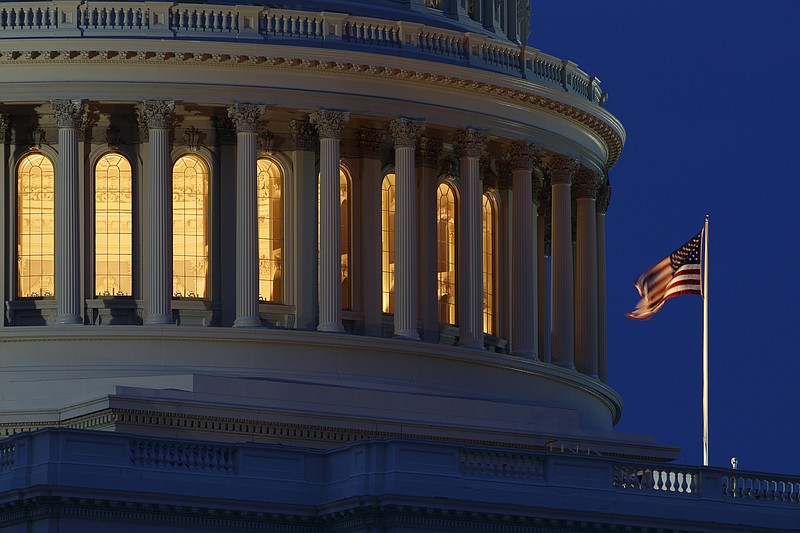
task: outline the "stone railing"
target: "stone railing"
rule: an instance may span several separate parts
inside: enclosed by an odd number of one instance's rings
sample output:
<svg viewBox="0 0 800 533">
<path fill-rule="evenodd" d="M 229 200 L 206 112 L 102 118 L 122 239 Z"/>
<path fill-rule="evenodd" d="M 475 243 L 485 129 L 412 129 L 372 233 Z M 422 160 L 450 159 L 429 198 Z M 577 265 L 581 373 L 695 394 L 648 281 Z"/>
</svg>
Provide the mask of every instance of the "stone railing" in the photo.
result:
<svg viewBox="0 0 800 533">
<path fill-rule="evenodd" d="M 778 476 L 771 474 L 743 473 L 733 472 L 723 476 L 722 492 L 725 499 L 744 501 L 759 501 L 783 503 L 800 504 L 800 478 L 791 478 L 787 476 Z"/>
<path fill-rule="evenodd" d="M 619 489 L 632 489 L 647 491 L 651 490 L 679 494 L 690 494 L 698 492 L 698 481 L 699 473 L 696 468 L 688 468 L 669 465 L 633 464 L 613 464 L 613 470 L 612 487 Z"/>
<path fill-rule="evenodd" d="M 556 88 L 602 106 L 606 96 L 601 90 L 597 79 L 586 74 L 573 63 L 507 41 L 469 32 L 460 32 L 414 23 L 370 18 L 340 13 L 298 11 L 247 6 L 238 6 L 173 2 L 143 2 L 65 1 L 55 2 L 0 3 L 0 39 L 47 37 L 110 37 L 236 41 L 255 41 L 280 43 L 301 40 L 307 45 L 324 41 L 326 46 L 380 53 L 383 48 L 402 49 L 407 56 L 470 66 L 520 77 Z"/>
</svg>

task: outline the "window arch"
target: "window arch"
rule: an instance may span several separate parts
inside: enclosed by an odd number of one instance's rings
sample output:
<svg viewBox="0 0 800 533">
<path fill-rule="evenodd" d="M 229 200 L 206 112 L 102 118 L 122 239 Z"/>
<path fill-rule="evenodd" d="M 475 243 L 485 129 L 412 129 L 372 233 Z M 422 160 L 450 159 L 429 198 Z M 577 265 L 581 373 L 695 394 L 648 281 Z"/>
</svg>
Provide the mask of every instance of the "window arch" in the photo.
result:
<svg viewBox="0 0 800 533">
<path fill-rule="evenodd" d="M 382 181 L 381 219 L 382 247 L 382 310 L 386 313 L 394 313 L 394 308 L 395 244 L 394 237 L 395 222 L 394 224 L 396 195 L 395 178 L 395 173 L 391 172 L 385 175 Z"/>
<path fill-rule="evenodd" d="M 205 298 L 208 290 L 209 233 L 208 229 L 209 207 L 209 170 L 205 162 L 197 155 L 185 155 L 178 158 L 173 167 L 172 178 L 173 222 L 173 293 L 174 297 Z"/>
<path fill-rule="evenodd" d="M 496 211 L 494 202 L 489 193 L 484 193 L 482 197 L 482 251 L 483 305 L 483 329 L 485 333 L 492 335 L 496 334 L 495 323 L 496 312 L 495 291 L 496 219 Z"/>
<path fill-rule="evenodd" d="M 106 153 L 98 159 L 95 165 L 94 176 L 94 198 L 95 264 L 94 268 L 95 282 L 94 291 L 97 296 L 131 296 L 133 292 L 133 191 L 131 163 L 120 153 Z"/>
<path fill-rule="evenodd" d="M 283 213 L 282 198 L 283 172 L 274 160 L 266 158 L 258 158 L 257 163 L 258 252 L 259 256 L 259 297 L 260 301 L 283 302 L 282 286 L 283 252 Z"/>
<path fill-rule="evenodd" d="M 54 271 L 55 179 L 53 162 L 41 153 L 32 153 L 23 157 L 18 166 L 17 177 L 17 258 L 18 264 L 17 295 L 21 297 L 54 297 Z"/>
<path fill-rule="evenodd" d="M 450 183 L 445 182 L 440 184 L 437 190 L 437 252 L 438 316 L 441 323 L 456 324 L 456 311 L 457 277 L 456 267 L 457 241 L 457 211 L 455 190 Z"/>
</svg>

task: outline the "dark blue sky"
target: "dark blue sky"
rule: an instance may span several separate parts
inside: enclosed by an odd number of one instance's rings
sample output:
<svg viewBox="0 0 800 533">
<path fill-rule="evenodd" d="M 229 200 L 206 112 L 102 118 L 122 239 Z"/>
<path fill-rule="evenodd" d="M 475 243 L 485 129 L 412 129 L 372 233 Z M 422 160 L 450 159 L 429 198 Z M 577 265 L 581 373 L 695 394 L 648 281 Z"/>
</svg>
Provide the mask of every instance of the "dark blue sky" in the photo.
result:
<svg viewBox="0 0 800 533">
<path fill-rule="evenodd" d="M 613 194 L 607 217 L 608 252 L 609 381 L 626 402 L 619 431 L 653 434 L 659 443 L 682 446 L 681 463 L 702 464 L 702 419 L 701 404 L 702 302 L 699 296 L 685 296 L 669 301 L 650 322 L 637 322 L 624 318 L 639 298 L 632 284 L 637 275 L 685 242 L 701 228 L 706 211 L 711 214 L 709 235 L 710 379 L 710 465 L 727 467 L 732 456 L 738 457 L 742 469 L 800 474 L 800 316 L 793 303 L 800 300 L 798 281 L 800 250 L 800 104 L 800 0 L 683 0 L 667 2 L 572 0 L 534 0 L 531 45 L 562 59 L 571 59 L 589 74 L 597 76 L 610 96 L 605 106 L 623 122 L 629 136 L 619 162 L 610 172 Z"/>
</svg>

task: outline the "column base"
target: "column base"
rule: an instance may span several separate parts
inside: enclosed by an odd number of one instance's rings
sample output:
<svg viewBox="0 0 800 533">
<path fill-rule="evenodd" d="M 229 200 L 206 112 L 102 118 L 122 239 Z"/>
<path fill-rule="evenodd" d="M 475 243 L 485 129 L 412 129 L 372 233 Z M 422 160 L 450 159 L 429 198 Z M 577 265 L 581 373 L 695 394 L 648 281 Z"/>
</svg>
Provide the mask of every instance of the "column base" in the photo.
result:
<svg viewBox="0 0 800 533">
<path fill-rule="evenodd" d="M 516 351 L 512 350 L 511 355 L 530 360 L 537 361 L 539 360 L 536 352 L 532 350 L 524 350 Z"/>
<path fill-rule="evenodd" d="M 415 330 L 401 330 L 394 333 L 392 337 L 396 339 L 407 340 L 419 341 L 420 339 L 418 332 Z"/>
<path fill-rule="evenodd" d="M 83 319 L 79 315 L 75 314 L 68 314 L 64 315 L 58 315 L 54 321 L 54 325 L 84 325 Z"/>
<path fill-rule="evenodd" d="M 343 327 L 340 323 L 330 323 L 326 324 L 319 324 L 317 327 L 317 331 L 321 332 L 336 333 L 344 333 L 345 331 Z"/>
<path fill-rule="evenodd" d="M 174 323 L 171 315 L 151 315 L 146 318 L 143 325 L 151 326 L 149 325 L 156 326 L 169 325 L 173 325 Z"/>
<path fill-rule="evenodd" d="M 575 367 L 574 363 L 568 362 L 555 362 L 554 365 L 557 366 L 570 370 L 576 371 L 576 367 Z"/>
<path fill-rule="evenodd" d="M 471 348 L 469 349 L 485 350 L 485 348 L 482 341 L 478 341 L 477 339 L 468 339 L 463 341 L 459 341 L 456 345 L 460 347 Z"/>
<path fill-rule="evenodd" d="M 240 317 L 235 320 L 232 327 L 247 328 L 254 328 L 263 327 L 260 318 L 256 317 L 249 316 L 245 317 Z"/>
</svg>

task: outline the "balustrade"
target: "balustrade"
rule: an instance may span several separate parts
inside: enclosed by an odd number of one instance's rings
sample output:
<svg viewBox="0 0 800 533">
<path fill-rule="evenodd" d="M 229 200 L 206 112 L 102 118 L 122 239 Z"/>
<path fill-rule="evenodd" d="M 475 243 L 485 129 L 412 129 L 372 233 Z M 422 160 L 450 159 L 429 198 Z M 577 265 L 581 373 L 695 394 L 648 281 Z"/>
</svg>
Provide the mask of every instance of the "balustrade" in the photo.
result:
<svg viewBox="0 0 800 533">
<path fill-rule="evenodd" d="M 540 456 L 475 449 L 462 449 L 460 453 L 460 470 L 462 474 L 484 476 L 514 478 L 532 480 L 544 480 L 544 459 Z"/>
<path fill-rule="evenodd" d="M 165 442 L 145 440 L 130 440 L 130 461 L 131 465 L 176 469 L 184 469 L 215 472 L 233 472 L 235 449 L 231 447 L 197 444 L 186 442 Z"/>
<path fill-rule="evenodd" d="M 688 494 L 697 494 L 698 478 L 697 469 L 691 469 L 668 466 L 643 465 L 631 464 L 615 464 L 613 468 L 613 475 L 612 486 L 619 489 L 630 489 L 649 490 Z"/>
<path fill-rule="evenodd" d="M 800 479 L 791 479 L 768 477 L 761 477 L 767 475 L 745 474 L 723 475 L 722 493 L 726 499 L 751 500 L 800 504 Z"/>
</svg>

